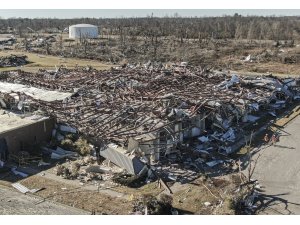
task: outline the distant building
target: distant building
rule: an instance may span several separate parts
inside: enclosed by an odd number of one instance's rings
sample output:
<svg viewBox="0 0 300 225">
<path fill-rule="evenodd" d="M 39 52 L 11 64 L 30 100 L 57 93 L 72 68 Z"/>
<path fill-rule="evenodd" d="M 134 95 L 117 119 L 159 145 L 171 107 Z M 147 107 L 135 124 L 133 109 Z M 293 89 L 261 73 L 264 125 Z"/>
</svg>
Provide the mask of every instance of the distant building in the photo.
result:
<svg viewBox="0 0 300 225">
<path fill-rule="evenodd" d="M 98 36 L 98 27 L 93 25 L 87 24 L 76 24 L 78 25 L 73 25 L 69 27 L 69 38 L 75 39 L 86 38 L 97 38 Z"/>
</svg>

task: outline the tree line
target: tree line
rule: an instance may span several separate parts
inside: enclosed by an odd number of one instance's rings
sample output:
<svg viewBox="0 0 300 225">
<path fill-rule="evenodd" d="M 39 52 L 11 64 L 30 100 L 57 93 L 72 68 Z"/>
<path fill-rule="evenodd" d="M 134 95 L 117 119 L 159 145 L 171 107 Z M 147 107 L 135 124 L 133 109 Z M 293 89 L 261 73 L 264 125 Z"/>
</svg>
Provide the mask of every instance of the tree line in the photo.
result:
<svg viewBox="0 0 300 225">
<path fill-rule="evenodd" d="M 132 18 L 85 18 L 63 19 L 41 18 L 36 19 L 20 18 L 0 19 L 0 26 L 3 32 L 7 29 L 11 28 L 16 32 L 30 28 L 37 31 L 54 29 L 60 31 L 73 24 L 84 23 L 93 24 L 99 26 L 102 35 L 125 35 L 134 37 L 143 36 L 152 37 L 173 36 L 183 41 L 183 39 L 205 39 L 209 38 L 220 39 L 248 39 L 271 40 L 286 40 L 297 39 L 300 31 L 300 17 L 293 16 L 291 17 L 284 16 L 280 17 L 271 16 L 267 17 L 255 16 L 243 16 L 236 14 L 234 16 L 212 17 L 189 17 L 166 17 L 160 18 L 156 17 Z"/>
</svg>

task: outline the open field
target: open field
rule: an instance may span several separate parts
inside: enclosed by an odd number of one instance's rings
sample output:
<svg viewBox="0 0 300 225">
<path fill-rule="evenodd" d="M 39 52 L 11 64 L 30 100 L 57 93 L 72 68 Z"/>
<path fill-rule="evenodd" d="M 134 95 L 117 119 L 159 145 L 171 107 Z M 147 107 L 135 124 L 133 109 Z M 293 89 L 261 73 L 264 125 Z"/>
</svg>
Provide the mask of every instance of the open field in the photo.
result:
<svg viewBox="0 0 300 225">
<path fill-rule="evenodd" d="M 298 63 L 289 64 L 280 62 L 276 59 L 268 61 L 260 61 L 246 62 L 240 59 L 246 56 L 250 52 L 246 50 L 239 50 L 239 52 L 232 52 L 228 53 L 228 49 L 222 48 L 222 47 L 218 49 L 218 56 L 212 55 L 210 53 L 199 55 L 200 59 L 199 64 L 215 69 L 220 69 L 241 75 L 250 75 L 255 76 L 263 74 L 272 74 L 278 76 L 300 76 L 300 68 Z M 41 54 L 20 50 L 4 50 L 0 51 L 0 56 L 7 56 L 12 54 L 19 55 L 26 55 L 31 63 L 20 67 L 12 67 L 0 68 L 0 71 L 6 71 L 20 69 L 29 72 L 36 72 L 40 69 L 54 70 L 56 66 L 62 65 L 68 68 L 74 68 L 77 66 L 85 66 L 89 65 L 98 70 L 110 69 L 114 64 L 108 61 L 106 62 L 102 59 L 97 59 L 99 57 L 93 56 L 92 46 L 90 46 L 89 55 L 88 57 L 95 58 L 95 59 L 73 58 L 67 55 L 66 57 L 60 57 L 52 55 L 45 55 L 43 50 Z M 185 44 L 184 47 L 180 47 L 171 54 L 174 54 L 165 57 L 175 58 L 181 55 L 181 48 L 190 48 L 191 52 L 198 48 L 198 52 L 207 51 L 207 49 L 203 49 L 195 44 Z M 286 49 L 284 54 L 288 55 L 290 54 L 295 55 L 300 51 L 298 46 L 294 48 Z M 103 53 L 99 53 L 100 58 L 105 58 L 117 51 L 117 48 L 112 48 L 109 54 Z M 252 54 L 259 54 L 263 49 L 257 48 L 252 50 Z M 135 62 L 143 62 L 143 59 L 136 55 L 137 61 Z M 193 53 L 188 53 L 187 58 L 194 58 Z M 132 62 L 132 60 L 125 60 L 123 57 L 123 62 Z M 108 41 L 103 39 L 100 43 Z M 236 51 L 233 48 L 232 51 Z"/>
<path fill-rule="evenodd" d="M 8 51 L 0 51 L 0 57 L 3 56 L 12 55 L 10 54 L 19 55 L 27 55 L 28 59 L 31 63 L 18 68 L 14 67 L 0 68 L 0 71 L 6 71 L 18 69 L 21 69 L 27 72 L 36 72 L 40 69 L 55 70 L 55 66 L 58 66 L 57 67 L 61 65 L 65 66 L 68 68 L 74 68 L 77 66 L 75 65 L 82 66 L 91 66 L 96 69 L 99 70 L 109 69 L 112 66 L 95 60 L 89 60 L 70 58 L 65 58 L 48 55 L 43 55 L 27 52 L 6 50 Z"/>
</svg>

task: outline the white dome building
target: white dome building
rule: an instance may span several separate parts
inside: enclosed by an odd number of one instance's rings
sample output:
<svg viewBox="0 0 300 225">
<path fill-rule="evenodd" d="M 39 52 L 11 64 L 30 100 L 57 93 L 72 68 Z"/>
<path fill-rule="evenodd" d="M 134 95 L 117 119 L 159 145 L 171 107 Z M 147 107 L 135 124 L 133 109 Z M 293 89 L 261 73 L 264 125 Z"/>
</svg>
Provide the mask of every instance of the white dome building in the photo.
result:
<svg viewBox="0 0 300 225">
<path fill-rule="evenodd" d="M 86 38 L 97 38 L 98 36 L 98 27 L 93 25 L 87 24 L 76 24 L 78 25 L 73 25 L 69 27 L 69 38 L 75 39 Z"/>
</svg>

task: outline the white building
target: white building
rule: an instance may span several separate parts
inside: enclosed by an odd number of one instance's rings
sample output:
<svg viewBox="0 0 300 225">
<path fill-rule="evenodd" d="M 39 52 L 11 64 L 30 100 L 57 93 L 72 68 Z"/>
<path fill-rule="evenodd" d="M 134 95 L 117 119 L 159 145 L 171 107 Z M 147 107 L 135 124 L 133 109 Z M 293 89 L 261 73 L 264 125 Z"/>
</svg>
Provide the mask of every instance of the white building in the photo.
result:
<svg viewBox="0 0 300 225">
<path fill-rule="evenodd" d="M 75 39 L 86 38 L 97 38 L 98 36 L 98 27 L 93 25 L 87 24 L 76 24 L 78 25 L 73 25 L 69 27 L 69 38 Z"/>
</svg>

